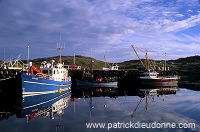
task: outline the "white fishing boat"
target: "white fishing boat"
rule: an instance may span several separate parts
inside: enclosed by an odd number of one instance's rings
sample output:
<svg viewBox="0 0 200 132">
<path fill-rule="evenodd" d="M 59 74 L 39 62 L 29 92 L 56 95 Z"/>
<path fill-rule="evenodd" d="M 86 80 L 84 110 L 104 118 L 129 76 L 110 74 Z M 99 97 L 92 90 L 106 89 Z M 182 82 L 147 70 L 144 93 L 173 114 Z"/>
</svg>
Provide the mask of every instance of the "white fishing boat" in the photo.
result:
<svg viewBox="0 0 200 132">
<path fill-rule="evenodd" d="M 142 84 L 142 85 L 153 86 L 177 86 L 178 80 L 179 79 L 181 78 L 177 75 L 163 75 L 161 76 L 159 72 L 154 69 L 156 69 L 154 65 L 152 65 L 150 59 L 149 61 L 149 57 L 147 51 L 145 53 L 145 58 L 144 62 L 141 60 L 134 47 L 134 45 L 132 45 L 132 47 L 134 50 L 140 61 L 145 68 L 146 69 L 142 76 L 141 75 L 139 79 L 141 80 Z M 165 60 L 165 64 L 163 69 L 166 71 L 167 67 L 166 69 L 166 62 Z"/>
<path fill-rule="evenodd" d="M 178 82 L 179 77 L 177 75 L 171 76 L 159 76 L 159 73 L 158 72 L 153 70 L 154 69 L 147 69 L 149 70 L 145 72 L 144 71 L 143 76 L 140 77 L 140 81 L 141 80 L 143 85 L 149 85 L 164 86 L 176 86 Z"/>
</svg>

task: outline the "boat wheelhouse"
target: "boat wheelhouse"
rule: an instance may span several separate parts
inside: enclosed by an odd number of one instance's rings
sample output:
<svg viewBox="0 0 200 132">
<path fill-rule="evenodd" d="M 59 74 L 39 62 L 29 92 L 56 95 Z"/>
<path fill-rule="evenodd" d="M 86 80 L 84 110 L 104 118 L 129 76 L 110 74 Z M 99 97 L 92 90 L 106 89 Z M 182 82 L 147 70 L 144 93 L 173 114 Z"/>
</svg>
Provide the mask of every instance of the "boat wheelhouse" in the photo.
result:
<svg viewBox="0 0 200 132">
<path fill-rule="evenodd" d="M 143 73 L 143 76 L 140 77 L 140 79 L 157 79 L 159 74 L 159 73 L 153 70 L 154 69 L 149 69 L 148 71 Z"/>
<path fill-rule="evenodd" d="M 37 76 L 43 76 L 43 74 L 47 75 L 49 78 L 50 79 L 56 81 L 71 81 L 71 77 L 68 76 L 68 72 L 66 68 L 64 68 L 63 64 L 59 63 L 57 65 L 53 65 L 53 64 L 55 61 L 53 60 L 51 61 L 52 63 L 48 63 L 45 61 L 42 62 L 40 67 L 40 71 L 43 73 L 37 73 Z"/>
</svg>

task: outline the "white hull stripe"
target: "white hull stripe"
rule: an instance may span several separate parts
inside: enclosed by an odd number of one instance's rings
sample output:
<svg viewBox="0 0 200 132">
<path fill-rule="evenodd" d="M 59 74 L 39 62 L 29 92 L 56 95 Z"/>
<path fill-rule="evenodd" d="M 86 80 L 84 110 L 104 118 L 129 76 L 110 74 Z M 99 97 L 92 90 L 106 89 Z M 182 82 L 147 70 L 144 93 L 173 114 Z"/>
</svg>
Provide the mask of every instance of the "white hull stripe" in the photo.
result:
<svg viewBox="0 0 200 132">
<path fill-rule="evenodd" d="M 55 86 L 60 86 L 71 85 L 71 83 L 67 84 L 63 84 L 57 85 L 53 84 L 41 83 L 28 81 L 24 81 L 25 83 L 29 83 L 42 85 Z"/>
<path fill-rule="evenodd" d="M 24 92 L 22 93 L 23 97 L 33 96 L 38 95 L 46 94 L 55 93 L 60 93 L 64 91 L 72 89 L 70 88 L 72 87 L 67 87 L 69 88 L 55 90 L 53 91 L 39 92 Z"/>
<path fill-rule="evenodd" d="M 32 105 L 32 106 L 25 107 L 22 109 L 27 109 L 33 107 L 47 103 L 56 99 L 62 96 L 64 95 L 62 95 L 57 97 L 56 97 L 47 101 L 39 103 L 39 104 Z M 71 93 L 69 92 L 65 94 Z"/>
</svg>

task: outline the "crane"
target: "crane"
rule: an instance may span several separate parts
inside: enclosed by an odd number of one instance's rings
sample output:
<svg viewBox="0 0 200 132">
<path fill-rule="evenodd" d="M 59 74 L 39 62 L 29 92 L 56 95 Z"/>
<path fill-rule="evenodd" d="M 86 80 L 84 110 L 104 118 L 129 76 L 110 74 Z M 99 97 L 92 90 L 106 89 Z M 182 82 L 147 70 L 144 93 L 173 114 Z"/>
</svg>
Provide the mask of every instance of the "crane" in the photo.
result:
<svg viewBox="0 0 200 132">
<path fill-rule="evenodd" d="M 147 69 L 150 69 L 151 67 L 150 60 L 149 62 L 149 57 L 147 51 L 146 49 L 146 52 L 142 51 L 141 49 L 140 52 L 141 50 L 144 54 L 145 52 L 145 62 L 142 61 L 139 56 L 136 50 L 134 45 L 131 45 L 131 46 L 135 52 L 142 65 L 143 66 Z"/>
</svg>

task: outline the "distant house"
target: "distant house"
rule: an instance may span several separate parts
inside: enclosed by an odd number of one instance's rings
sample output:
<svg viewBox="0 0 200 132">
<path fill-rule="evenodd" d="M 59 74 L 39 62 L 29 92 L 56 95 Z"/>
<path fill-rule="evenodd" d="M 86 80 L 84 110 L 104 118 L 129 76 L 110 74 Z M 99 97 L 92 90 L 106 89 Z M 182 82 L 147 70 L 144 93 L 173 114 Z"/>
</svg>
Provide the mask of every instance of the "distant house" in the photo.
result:
<svg viewBox="0 0 200 132">
<path fill-rule="evenodd" d="M 166 63 L 168 64 L 174 64 L 174 62 L 170 61 L 168 62 Z"/>
</svg>

